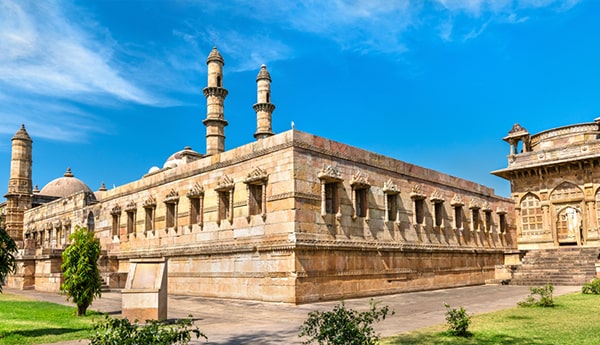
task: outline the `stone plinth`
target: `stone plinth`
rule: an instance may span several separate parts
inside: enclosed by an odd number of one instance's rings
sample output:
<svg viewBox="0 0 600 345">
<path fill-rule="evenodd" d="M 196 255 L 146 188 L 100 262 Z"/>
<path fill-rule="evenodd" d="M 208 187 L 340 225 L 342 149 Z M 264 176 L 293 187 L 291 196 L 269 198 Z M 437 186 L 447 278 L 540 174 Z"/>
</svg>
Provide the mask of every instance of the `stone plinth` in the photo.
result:
<svg viewBox="0 0 600 345">
<path fill-rule="evenodd" d="M 131 260 L 130 265 L 130 269 L 124 290 L 122 290 L 122 317 L 129 319 L 130 321 L 163 320 L 167 319 L 167 264 L 166 259 L 149 259 Z"/>
</svg>

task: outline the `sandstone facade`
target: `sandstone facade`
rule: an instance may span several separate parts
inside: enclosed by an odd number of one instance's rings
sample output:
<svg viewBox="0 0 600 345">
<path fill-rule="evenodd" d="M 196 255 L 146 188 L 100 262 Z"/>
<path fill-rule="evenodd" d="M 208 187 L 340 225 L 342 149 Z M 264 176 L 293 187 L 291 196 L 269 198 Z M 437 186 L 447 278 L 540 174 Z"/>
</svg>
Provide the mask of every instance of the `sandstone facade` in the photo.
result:
<svg viewBox="0 0 600 345">
<path fill-rule="evenodd" d="M 518 248 L 523 250 L 554 248 L 567 246 L 600 247 L 600 158 L 600 119 L 594 122 L 577 124 L 549 130 L 533 135 L 517 123 L 504 139 L 510 144 L 507 168 L 492 173 L 511 181 L 512 198 L 515 203 Z"/>
<path fill-rule="evenodd" d="M 263 65 L 257 79 L 257 141 L 224 151 L 224 129 L 223 102 L 227 93 L 222 84 L 223 59 L 215 48 L 208 59 L 207 116 L 204 122 L 207 127 L 207 155 L 186 148 L 170 157 L 162 168 L 153 169 L 141 179 L 113 189 L 93 192 L 82 190 L 68 195 L 54 196 L 26 193 L 33 201 L 21 211 L 22 225 L 17 220 L 11 229 L 22 226 L 18 235 L 23 238 L 19 273 L 8 282 L 15 287 L 57 291 L 60 283 L 60 253 L 68 243 L 68 236 L 78 225 L 94 229 L 101 242 L 104 253 L 101 264 L 106 283 L 113 288 L 123 288 L 131 259 L 167 258 L 169 293 L 296 303 L 479 284 L 494 277 L 494 266 L 504 263 L 504 255 L 517 249 L 513 200 L 495 196 L 492 189 L 478 184 L 293 129 L 279 134 L 272 134 L 271 78 Z M 73 182 L 72 173 L 59 182 Z M 13 219 L 20 214 L 11 209 Z"/>
</svg>

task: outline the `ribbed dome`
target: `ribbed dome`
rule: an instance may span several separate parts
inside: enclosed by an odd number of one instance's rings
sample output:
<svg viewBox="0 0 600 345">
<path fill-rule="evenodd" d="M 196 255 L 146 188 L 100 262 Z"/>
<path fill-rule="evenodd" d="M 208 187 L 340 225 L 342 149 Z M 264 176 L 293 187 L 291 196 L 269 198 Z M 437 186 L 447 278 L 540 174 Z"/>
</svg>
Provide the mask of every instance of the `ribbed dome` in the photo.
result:
<svg viewBox="0 0 600 345">
<path fill-rule="evenodd" d="M 256 81 L 258 81 L 262 79 L 266 79 L 270 81 L 271 81 L 271 78 L 269 73 L 266 68 L 266 64 L 262 64 L 258 75 L 257 76 Z"/>
<path fill-rule="evenodd" d="M 25 128 L 24 124 L 22 124 L 21 128 L 15 134 L 12 139 L 13 140 L 22 140 L 32 142 L 32 140 Z"/>
<path fill-rule="evenodd" d="M 213 47 L 207 59 L 207 64 L 212 61 L 217 61 L 224 65 L 224 60 L 223 58 L 216 47 Z"/>
<path fill-rule="evenodd" d="M 64 175 L 64 176 L 53 180 L 46 185 L 40 190 L 39 194 L 43 195 L 59 197 L 63 197 L 71 195 L 78 192 L 88 192 L 92 193 L 92 191 L 85 183 L 78 179 L 74 177 L 69 167 Z"/>
</svg>

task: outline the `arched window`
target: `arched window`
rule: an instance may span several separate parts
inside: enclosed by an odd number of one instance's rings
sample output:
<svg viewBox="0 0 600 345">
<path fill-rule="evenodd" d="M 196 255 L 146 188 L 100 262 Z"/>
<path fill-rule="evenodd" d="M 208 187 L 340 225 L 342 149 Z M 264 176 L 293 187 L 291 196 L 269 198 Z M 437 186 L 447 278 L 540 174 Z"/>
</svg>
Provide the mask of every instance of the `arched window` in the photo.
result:
<svg viewBox="0 0 600 345">
<path fill-rule="evenodd" d="M 95 225 L 94 220 L 94 216 L 93 212 L 90 211 L 87 218 L 87 228 L 88 230 L 93 232 L 94 230 Z"/>
<path fill-rule="evenodd" d="M 534 194 L 528 194 L 521 202 L 521 218 L 522 228 L 523 232 L 532 231 L 537 231 L 542 230 L 543 226 L 542 208 L 541 207 L 540 201 Z"/>
</svg>

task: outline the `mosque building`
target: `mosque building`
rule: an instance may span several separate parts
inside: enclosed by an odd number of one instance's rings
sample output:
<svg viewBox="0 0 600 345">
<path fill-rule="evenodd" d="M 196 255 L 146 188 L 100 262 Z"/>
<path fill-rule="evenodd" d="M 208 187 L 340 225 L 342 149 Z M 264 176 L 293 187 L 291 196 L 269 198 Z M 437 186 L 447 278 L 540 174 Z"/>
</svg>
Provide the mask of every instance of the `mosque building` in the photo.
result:
<svg viewBox="0 0 600 345">
<path fill-rule="evenodd" d="M 93 191 L 70 170 L 39 190 L 32 188 L 32 140 L 23 125 L 13 136 L 9 186 L 3 209 L 3 226 L 19 244 L 18 271 L 6 284 L 15 288 L 60 291 L 62 252 L 69 243 L 69 235 L 78 227 L 92 228 L 102 245 L 100 265 L 105 283 L 114 290 L 124 287 L 131 260 L 165 258 L 168 266 L 168 293 L 177 294 L 297 303 L 481 284 L 495 277 L 497 266 L 505 263 L 505 257 L 519 252 L 516 245 L 534 247 L 561 245 L 570 234 L 551 217 L 573 214 L 569 207 L 583 219 L 589 211 L 595 214 L 597 187 L 587 170 L 598 167 L 598 158 L 563 165 L 558 170 L 514 165 L 495 173 L 518 184 L 512 200 L 495 195 L 492 188 L 297 130 L 272 133 L 272 118 L 275 108 L 271 95 L 271 78 L 264 64 L 256 77 L 257 89 L 255 142 L 225 150 L 225 97 L 229 94 L 223 83 L 224 59 L 215 47 L 207 58 L 208 80 L 203 92 L 206 98 L 206 153 L 198 153 L 187 147 L 171 155 L 161 168 L 153 168 L 140 179 L 111 189 Z M 584 245 L 598 242 L 596 218 L 593 223 L 584 222 L 583 232 L 573 235 L 571 245 Z M 526 152 L 512 155 L 516 162 L 541 160 L 535 148 L 547 139 L 527 138 Z M 552 174 L 556 187 L 547 186 L 543 191 L 532 190 L 532 181 L 541 175 Z M 542 226 L 537 230 L 537 217 L 527 221 L 534 204 L 542 206 Z M 559 177 L 565 170 L 578 175 L 575 179 Z M 507 139 L 511 142 L 525 138 L 520 131 Z M 545 227 L 554 223 L 561 229 L 548 234 Z M 570 201 L 554 203 L 556 192 Z M 538 197 L 538 203 L 530 202 L 531 196 Z M 548 149 L 544 157 L 554 157 Z"/>
</svg>

